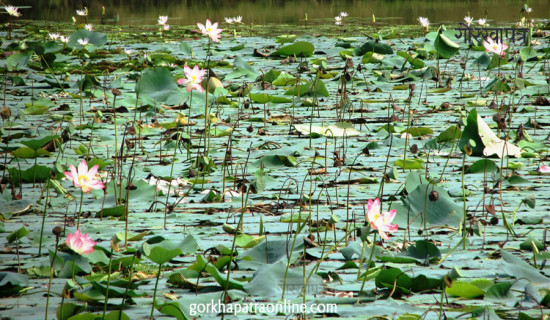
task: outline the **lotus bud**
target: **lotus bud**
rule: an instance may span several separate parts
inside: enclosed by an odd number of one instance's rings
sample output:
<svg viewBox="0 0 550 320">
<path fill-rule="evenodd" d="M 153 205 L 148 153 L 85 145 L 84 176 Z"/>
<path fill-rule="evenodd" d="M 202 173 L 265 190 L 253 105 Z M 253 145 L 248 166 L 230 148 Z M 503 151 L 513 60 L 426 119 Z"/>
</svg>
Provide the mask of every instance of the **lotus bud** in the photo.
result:
<svg viewBox="0 0 550 320">
<path fill-rule="evenodd" d="M 63 227 L 59 226 L 57 226 L 52 229 L 52 233 L 57 237 L 61 237 L 63 234 Z"/>
<path fill-rule="evenodd" d="M 348 82 L 352 80 L 352 76 L 351 73 L 347 72 L 345 72 L 344 76 L 346 81 L 348 81 Z"/>
<path fill-rule="evenodd" d="M 5 106 L 3 107 L 2 107 L 0 112 L 1 118 L 5 120 L 10 118 L 11 116 L 11 109 L 9 107 Z"/>
<path fill-rule="evenodd" d="M 353 62 L 353 60 L 352 59 L 348 57 L 349 58 L 346 58 L 345 64 L 346 68 L 352 69 L 354 65 Z"/>
</svg>

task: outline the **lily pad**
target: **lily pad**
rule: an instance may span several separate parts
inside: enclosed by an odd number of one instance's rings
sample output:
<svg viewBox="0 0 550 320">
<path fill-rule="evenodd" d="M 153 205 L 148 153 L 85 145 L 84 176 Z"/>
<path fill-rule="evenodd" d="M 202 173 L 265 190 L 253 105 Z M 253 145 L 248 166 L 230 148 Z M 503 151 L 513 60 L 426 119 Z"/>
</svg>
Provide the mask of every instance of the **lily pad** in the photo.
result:
<svg viewBox="0 0 550 320">
<path fill-rule="evenodd" d="M 312 56 L 315 49 L 314 45 L 309 42 L 303 41 L 299 41 L 281 48 L 272 53 L 271 52 L 271 56 L 282 56 L 286 57 L 289 56 L 304 57 L 308 57 Z"/>
<path fill-rule="evenodd" d="M 460 149 L 464 152 L 464 148 L 468 143 L 471 138 L 475 143 L 475 145 L 472 149 L 472 155 L 477 156 L 489 156 L 496 155 L 500 158 L 507 156 L 519 157 L 521 154 L 521 149 L 507 141 L 504 141 L 499 138 L 495 134 L 478 114 L 476 109 L 472 109 L 467 118 L 467 124 L 463 131 L 461 138 L 459 142 Z"/>
</svg>

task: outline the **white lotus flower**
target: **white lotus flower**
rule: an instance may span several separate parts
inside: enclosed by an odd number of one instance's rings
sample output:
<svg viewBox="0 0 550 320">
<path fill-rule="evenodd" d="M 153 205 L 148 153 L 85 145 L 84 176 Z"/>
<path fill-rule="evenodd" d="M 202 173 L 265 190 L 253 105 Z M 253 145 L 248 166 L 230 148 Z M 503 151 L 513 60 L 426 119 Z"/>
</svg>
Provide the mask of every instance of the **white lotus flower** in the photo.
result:
<svg viewBox="0 0 550 320">
<path fill-rule="evenodd" d="M 60 37 L 60 41 L 63 43 L 68 43 L 70 39 L 69 37 L 61 35 Z"/>
<path fill-rule="evenodd" d="M 22 13 L 18 12 L 18 8 L 10 5 L 11 6 L 5 6 L 4 8 L 6 11 L 10 16 L 19 17 L 22 15 L 20 14 Z"/>
<path fill-rule="evenodd" d="M 84 26 L 84 30 L 85 29 L 89 31 L 92 31 L 93 29 L 93 25 L 91 24 L 85 24 Z"/>
<path fill-rule="evenodd" d="M 484 45 L 486 51 L 489 52 L 502 56 L 503 56 L 507 55 L 506 54 L 505 50 L 509 47 L 505 44 L 499 41 L 495 41 L 491 38 L 488 37 L 487 39 L 483 41 L 483 45 Z"/>
<path fill-rule="evenodd" d="M 86 6 L 84 9 L 80 10 L 76 10 L 77 15 L 82 16 L 87 16 L 88 14 L 88 10 Z"/>
<path fill-rule="evenodd" d="M 418 19 L 417 19 L 420 24 L 423 28 L 425 28 L 429 27 L 429 19 L 424 17 L 418 17 Z"/>
<path fill-rule="evenodd" d="M 482 18 L 478 19 L 478 24 L 481 26 L 485 26 L 486 24 L 486 19 Z"/>
<path fill-rule="evenodd" d="M 470 26 L 473 21 L 473 18 L 469 16 L 465 16 L 467 17 L 464 17 L 464 21 L 466 22 L 467 26 Z"/>
<path fill-rule="evenodd" d="M 54 41 L 58 39 L 60 36 L 60 34 L 58 33 L 49 33 L 49 35 L 50 39 L 54 40 Z"/>
<path fill-rule="evenodd" d="M 335 19 L 335 25 L 341 25 L 342 23 L 342 18 L 341 16 L 337 16 L 333 19 Z"/>
<path fill-rule="evenodd" d="M 78 44 L 79 44 L 83 46 L 87 46 L 85 45 L 89 44 L 89 39 L 87 38 L 81 39 L 83 38 L 80 38 L 77 40 Z"/>
<path fill-rule="evenodd" d="M 158 20 L 158 24 L 161 25 L 165 25 L 167 23 L 168 17 L 169 16 L 159 16 Z"/>
<path fill-rule="evenodd" d="M 348 15 L 348 13 L 344 11 L 343 11 L 341 12 L 340 13 L 340 17 L 347 17 Z"/>
<path fill-rule="evenodd" d="M 234 19 L 230 17 L 224 17 L 225 22 L 229 24 L 233 24 L 234 23 Z"/>
<path fill-rule="evenodd" d="M 236 16 L 238 17 L 234 17 L 233 20 L 235 23 L 242 23 L 242 16 Z"/>
<path fill-rule="evenodd" d="M 208 18 L 205 25 L 201 24 L 202 23 L 197 23 L 197 25 L 199 29 L 202 34 L 208 36 L 211 40 L 215 42 L 219 42 L 221 37 L 220 34 L 223 30 L 218 28 L 218 22 L 212 23 Z"/>
</svg>

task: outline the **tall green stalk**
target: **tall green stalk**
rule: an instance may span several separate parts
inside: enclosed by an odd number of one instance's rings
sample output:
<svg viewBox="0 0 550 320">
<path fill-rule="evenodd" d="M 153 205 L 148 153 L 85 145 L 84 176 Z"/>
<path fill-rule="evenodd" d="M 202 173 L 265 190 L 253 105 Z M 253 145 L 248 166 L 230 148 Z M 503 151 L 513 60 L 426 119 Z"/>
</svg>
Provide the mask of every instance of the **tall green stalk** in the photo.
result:
<svg viewBox="0 0 550 320">
<path fill-rule="evenodd" d="M 238 230 L 238 227 L 235 230 L 235 234 L 233 238 L 230 254 L 230 259 L 228 263 L 228 270 L 227 274 L 226 281 L 222 298 L 222 301 L 225 301 L 226 298 L 228 293 L 230 280 L 231 268 L 233 261 L 234 252 L 236 247 L 236 242 Z M 241 226 L 244 218 L 244 214 L 246 211 L 249 196 L 250 190 L 250 186 L 247 190 L 246 197 L 244 201 L 244 204 L 241 209 L 241 213 L 239 219 L 238 226 L 240 226 Z M 223 313 L 222 315 L 222 320 L 223 318 Z"/>
<path fill-rule="evenodd" d="M 464 181 L 465 171 L 465 161 L 466 153 L 463 153 L 462 165 L 461 178 L 462 193 L 463 207 L 463 247 L 464 251 L 466 249 L 466 245 L 467 229 L 466 230 L 467 224 L 467 217 L 466 204 L 465 185 Z"/>
<path fill-rule="evenodd" d="M 80 202 L 78 214 L 77 223 L 77 230 L 79 229 L 80 223 L 80 219 L 82 211 L 83 198 L 83 194 L 84 194 L 83 190 L 81 188 L 80 197 Z"/>
<path fill-rule="evenodd" d="M 365 277 L 363 279 L 361 287 L 359 293 L 360 294 L 363 292 L 364 286 L 368 277 L 368 272 L 370 268 L 370 265 L 372 262 L 376 246 L 376 233 L 374 233 L 373 238 L 372 246 L 368 262 L 367 263 L 367 268 L 365 273 Z M 361 270 L 361 265 L 359 265 L 359 270 Z"/>
<path fill-rule="evenodd" d="M 54 254 L 50 263 L 50 274 L 48 286 L 48 290 L 47 297 L 45 313 L 45 320 L 48 320 L 48 313 L 49 301 L 52 283 L 52 281 L 54 274 L 54 264 L 56 257 L 58 249 L 59 239 L 60 238 L 59 234 L 55 234 L 56 238 L 56 242 L 54 252 Z M 56 230 L 55 227 L 54 230 Z"/>
<path fill-rule="evenodd" d="M 45 185 L 46 189 L 46 198 L 44 208 L 42 223 L 41 228 L 39 244 L 39 249 L 38 256 L 42 255 L 41 254 L 42 245 L 45 222 L 47 215 L 47 211 L 50 197 L 49 188 L 50 179 L 49 176 Z"/>
<path fill-rule="evenodd" d="M 157 290 L 158 284 L 160 277 L 162 264 L 159 264 L 156 280 L 154 290 L 153 297 L 153 301 L 152 305 L 149 319 L 153 319 L 153 315 L 155 306 L 155 302 Z"/>
<path fill-rule="evenodd" d="M 103 309 L 102 320 L 106 319 L 105 318 L 108 302 L 109 297 L 110 281 L 111 274 L 112 270 L 112 266 L 113 246 L 113 242 L 111 242 L 111 246 L 109 258 L 109 265 L 107 279 L 107 284 L 105 296 L 104 308 Z"/>
</svg>

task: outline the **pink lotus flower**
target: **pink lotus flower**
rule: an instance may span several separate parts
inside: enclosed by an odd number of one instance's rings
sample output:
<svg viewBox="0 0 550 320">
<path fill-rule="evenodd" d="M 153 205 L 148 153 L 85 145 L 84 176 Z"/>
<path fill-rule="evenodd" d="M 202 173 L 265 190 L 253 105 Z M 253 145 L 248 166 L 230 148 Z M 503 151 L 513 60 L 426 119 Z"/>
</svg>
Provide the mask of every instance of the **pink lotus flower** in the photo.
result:
<svg viewBox="0 0 550 320">
<path fill-rule="evenodd" d="M 69 165 L 70 171 L 64 172 L 64 174 L 68 179 L 72 181 L 75 187 L 80 187 L 84 193 L 89 193 L 93 189 L 104 189 L 104 184 L 96 178 L 97 173 L 99 166 L 97 165 L 93 166 L 89 171 L 88 166 L 85 160 L 82 160 L 78 167 L 78 172 L 73 165 Z"/>
<path fill-rule="evenodd" d="M 387 240 L 390 238 L 386 232 L 392 233 L 398 230 L 398 224 L 391 224 L 396 214 L 396 210 L 394 209 L 388 212 L 380 213 L 380 202 L 377 197 L 374 201 L 370 199 L 368 201 L 367 214 L 367 218 L 370 223 L 372 229 L 378 230 L 378 232 L 383 239 Z"/>
<path fill-rule="evenodd" d="M 505 51 L 508 47 L 507 45 L 498 41 L 496 41 L 492 40 L 494 39 L 488 38 L 482 42 L 487 52 L 491 52 L 496 54 L 500 56 L 505 56 L 506 52 Z"/>
<path fill-rule="evenodd" d="M 218 24 L 217 22 L 213 24 L 211 22 L 208 18 L 205 25 L 204 25 L 200 23 L 196 23 L 199 28 L 202 34 L 205 35 L 209 36 L 211 40 L 215 42 L 219 42 L 220 38 L 220 33 L 224 30 L 222 29 L 218 29 Z"/>
<path fill-rule="evenodd" d="M 94 251 L 94 247 L 97 243 L 90 239 L 89 234 L 81 234 L 80 230 L 76 230 L 74 234 L 69 233 L 66 240 L 67 244 L 72 250 L 81 255 L 88 255 Z"/>
<path fill-rule="evenodd" d="M 190 92 L 195 89 L 202 93 L 204 90 L 200 84 L 205 74 L 206 70 L 204 69 L 199 69 L 198 65 L 194 65 L 196 66 L 192 69 L 187 66 L 184 66 L 184 71 L 187 78 L 182 78 L 177 80 L 177 83 L 181 85 L 187 85 L 186 90 Z"/>
<path fill-rule="evenodd" d="M 537 170 L 538 172 L 543 173 L 550 173 L 550 167 L 543 165 L 541 165 Z"/>
</svg>

